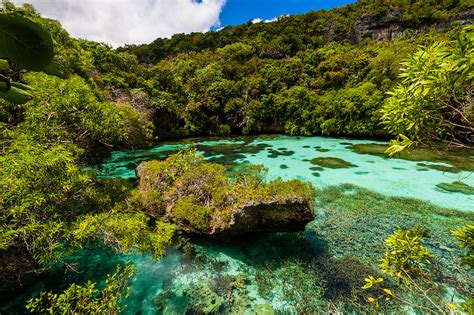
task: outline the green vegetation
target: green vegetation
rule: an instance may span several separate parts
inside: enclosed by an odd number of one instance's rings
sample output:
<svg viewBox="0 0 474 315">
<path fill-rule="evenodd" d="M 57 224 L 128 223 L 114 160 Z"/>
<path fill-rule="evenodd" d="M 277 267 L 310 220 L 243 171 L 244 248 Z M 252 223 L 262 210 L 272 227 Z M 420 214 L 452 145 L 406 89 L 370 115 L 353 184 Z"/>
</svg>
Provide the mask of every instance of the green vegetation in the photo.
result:
<svg viewBox="0 0 474 315">
<path fill-rule="evenodd" d="M 471 268 L 474 268 L 474 225 L 468 224 L 452 232 L 453 237 L 456 239 L 460 248 L 464 248 L 468 250 L 468 254 L 463 257 L 463 264 L 467 265 Z"/>
<path fill-rule="evenodd" d="M 396 3 L 392 1 L 369 0 L 329 11 L 312 12 L 298 16 L 283 17 L 274 23 L 258 23 L 227 27 L 218 32 L 198 33 L 187 35 L 179 34 L 170 39 L 158 39 L 150 45 L 132 46 L 114 50 L 105 45 L 70 38 L 56 21 L 44 19 L 30 6 L 16 8 L 10 3 L 4 4 L 4 12 L 29 18 L 39 24 L 51 34 L 55 45 L 55 63 L 61 65 L 57 72 L 81 76 L 98 97 L 98 101 L 116 103 L 105 105 L 121 114 L 125 127 L 137 129 L 128 131 L 128 138 L 108 145 L 132 147 L 146 146 L 156 136 L 162 138 L 201 135 L 221 135 L 272 132 L 308 135 L 312 134 L 366 136 L 397 136 L 402 131 L 425 128 L 426 132 L 416 131 L 422 136 L 435 125 L 428 122 L 412 126 L 411 116 L 403 114 L 404 124 L 396 123 L 396 107 L 405 108 L 394 96 L 385 101 L 387 91 L 398 91 L 408 84 L 414 84 L 423 91 L 434 90 L 442 94 L 426 93 L 434 99 L 446 100 L 457 110 L 455 119 L 443 122 L 446 104 L 430 117 L 440 123 L 454 123 L 469 127 L 470 100 L 464 97 L 472 79 L 469 74 L 472 61 L 472 30 L 455 24 L 461 13 L 472 8 L 468 1 L 444 1 L 441 5 L 423 1 Z M 409 29 L 393 40 L 375 40 L 377 29 L 389 28 L 395 24 Z M 427 67 L 423 74 L 436 76 L 436 80 L 428 84 L 422 76 L 416 77 L 411 73 L 419 66 Z M 17 108 L 8 108 L 9 121 L 16 123 L 21 115 Z M 435 23 L 444 25 L 444 32 L 437 32 L 428 28 Z M 429 47 L 427 55 L 416 51 L 419 46 Z M 420 106 L 429 107 L 432 101 L 420 99 Z M 382 17 L 395 13 L 396 18 L 387 22 Z M 430 63 L 422 61 L 432 57 L 438 59 Z M 30 84 L 43 78 L 37 77 L 29 80 Z M 23 81 L 22 74 L 17 72 L 15 76 Z M 387 131 L 383 131 L 380 121 L 384 122 Z M 404 64 L 402 75 L 399 69 L 403 60 Z M 465 133 L 456 133 L 456 140 Z M 397 86 L 400 74 L 403 81 Z"/>
<path fill-rule="evenodd" d="M 435 258 L 423 243 L 428 236 L 428 231 L 417 226 L 406 230 L 399 229 L 386 239 L 387 250 L 380 264 L 383 273 L 392 276 L 396 276 L 399 281 L 399 288 L 414 295 L 422 298 L 423 304 L 414 303 L 406 299 L 404 295 L 398 295 L 390 289 L 381 286 L 385 279 L 371 276 L 365 279 L 366 283 L 362 288 L 366 290 L 373 287 L 378 289 L 380 293 L 377 297 L 367 297 L 368 303 L 374 303 L 376 312 L 380 307 L 379 302 L 382 298 L 387 301 L 393 299 L 402 304 L 406 304 L 412 309 L 425 312 L 439 312 L 444 313 L 458 311 L 468 314 L 474 300 L 469 296 L 470 288 L 465 282 L 468 278 L 466 271 L 459 269 L 456 274 L 446 275 L 442 273 L 446 271 L 430 267 Z M 456 294 L 461 294 L 466 300 L 462 302 L 452 303 Z M 453 233 L 453 235 L 461 236 L 464 231 L 469 230 L 469 225 Z M 450 287 L 455 290 L 449 299 L 445 298 Z M 438 279 L 446 279 L 450 279 L 444 283 L 437 282 Z M 459 246 L 463 247 L 462 240 Z"/>
<path fill-rule="evenodd" d="M 472 136 L 474 129 L 473 125 L 472 84 L 474 68 L 474 29 L 470 27 L 459 33 L 456 39 L 450 42 L 443 41 L 435 43 L 428 47 L 421 47 L 418 52 L 411 56 L 402 63 L 401 82 L 390 94 L 381 110 L 382 116 L 382 122 L 390 133 L 396 136 L 400 135 L 399 140 L 394 140 L 387 152 L 394 154 L 415 143 L 421 143 L 434 140 L 447 140 L 461 145 Z"/>
<path fill-rule="evenodd" d="M 127 290 L 127 286 L 133 275 L 134 269 L 131 265 L 126 265 L 122 271 L 119 266 L 114 274 L 107 277 L 105 288 L 101 291 L 96 287 L 96 283 L 90 281 L 84 285 L 72 285 L 62 293 L 58 295 L 51 292 L 46 293 L 42 292 L 38 298 L 31 299 L 28 303 L 27 308 L 31 313 L 42 314 L 117 314 L 123 311 L 125 307 L 119 302 L 128 296 Z"/>
<path fill-rule="evenodd" d="M 40 25 L 26 18 L 2 14 L 0 16 L 0 33 L 3 39 L 0 44 L 0 58 L 5 58 L 0 60 L 1 64 L 0 69 L 4 74 L 0 74 L 0 98 L 12 103 L 19 104 L 25 104 L 30 98 L 32 94 L 28 93 L 32 90 L 29 86 L 16 82 L 12 82 L 9 76 L 10 68 L 9 61 L 13 62 L 19 66 L 29 70 L 33 70 L 37 71 L 46 68 L 53 60 L 53 45 L 51 37 Z"/>
</svg>

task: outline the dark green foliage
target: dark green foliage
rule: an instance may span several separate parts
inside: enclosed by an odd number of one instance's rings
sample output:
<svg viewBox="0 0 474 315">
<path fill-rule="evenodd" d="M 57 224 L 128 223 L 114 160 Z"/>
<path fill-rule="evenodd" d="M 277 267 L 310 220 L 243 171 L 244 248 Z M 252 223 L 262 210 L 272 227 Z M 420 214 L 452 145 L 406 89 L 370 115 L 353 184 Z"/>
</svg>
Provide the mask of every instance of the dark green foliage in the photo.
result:
<svg viewBox="0 0 474 315">
<path fill-rule="evenodd" d="M 356 22 L 371 24 L 367 17 L 374 19 L 380 28 L 389 27 L 377 17 L 391 14 L 391 5 L 400 10 L 418 9 L 418 4 L 386 5 L 376 9 L 372 2 L 363 2 L 326 12 L 313 12 L 298 16 L 281 18 L 275 23 L 258 23 L 226 28 L 220 32 L 202 34 L 176 35 L 169 39 L 158 39 L 150 45 L 132 46 L 119 50 L 135 53 L 141 61 L 151 67 L 145 73 L 147 92 L 158 106 L 157 117 L 164 130 L 174 130 L 172 134 L 162 132 L 165 136 L 209 135 L 235 133 L 281 132 L 307 135 L 314 134 L 372 136 L 388 136 L 379 125 L 379 110 L 386 98 L 385 94 L 396 83 L 401 61 L 416 49 L 418 44 L 430 44 L 437 39 L 444 40 L 448 35 L 426 31 L 414 35 L 409 32 L 392 41 L 363 40 L 354 38 Z M 444 20 L 461 12 L 462 4 L 438 5 L 423 3 L 423 11 L 435 7 L 446 14 L 439 14 L 431 18 L 422 18 L 415 23 L 402 12 L 400 19 L 394 22 L 404 26 L 414 27 Z M 360 37 L 370 37 L 369 33 Z M 357 45 L 348 44 L 358 41 Z"/>
<path fill-rule="evenodd" d="M 2 39 L 0 42 L 0 58 L 5 58 L 10 60 L 19 66 L 28 70 L 41 70 L 50 64 L 53 60 L 53 43 L 50 34 L 43 29 L 40 25 L 28 19 L 21 17 L 12 15 L 0 14 L 0 32 Z"/>
<path fill-rule="evenodd" d="M 79 285 L 73 284 L 66 290 L 59 294 L 51 292 L 42 292 L 39 297 L 29 300 L 26 307 L 32 314 L 47 314 L 45 313 L 55 314 L 117 314 L 125 309 L 122 301 L 128 297 L 128 284 L 134 273 L 134 268 L 128 264 L 122 269 L 118 265 L 116 271 L 113 275 L 108 275 L 105 288 L 100 290 L 96 287 L 96 283 L 89 281 L 84 285 Z"/>
<path fill-rule="evenodd" d="M 31 99 L 31 95 L 28 91 L 12 86 L 9 89 L 5 87 L 4 89 L 0 89 L 0 98 L 11 103 L 16 104 L 23 104 L 27 102 L 27 101 Z M 5 83 L 0 81 L 0 85 L 4 85 Z"/>
<path fill-rule="evenodd" d="M 312 49 L 320 47 L 327 41 L 347 41 L 354 40 L 354 25 L 363 15 L 374 21 L 392 12 L 400 12 L 400 19 L 395 21 L 401 24 L 414 27 L 439 21 L 471 9 L 473 5 L 468 0 L 456 1 L 440 1 L 436 2 L 423 0 L 413 1 L 365 0 L 357 3 L 328 11 L 314 11 L 301 15 L 280 17 L 276 23 L 248 23 L 236 26 L 228 26 L 218 32 L 184 34 L 177 34 L 169 39 L 159 38 L 149 45 L 127 46 L 121 49 L 133 52 L 145 63 L 151 63 L 183 53 L 199 52 L 205 50 L 218 50 L 225 56 L 242 60 L 255 54 L 261 57 L 272 58 L 281 58 L 289 55 L 293 55 L 305 48 Z"/>
<path fill-rule="evenodd" d="M 2 38 L 0 42 L 0 58 L 4 58 L 8 60 L 1 59 L 1 67 L 0 71 L 4 74 L 0 74 L 0 98 L 15 104 L 24 104 L 32 97 L 29 92 L 33 89 L 28 86 L 11 80 L 10 75 L 12 71 L 10 68 L 9 61 L 13 62 L 17 65 L 28 70 L 41 70 L 53 61 L 53 45 L 51 37 L 40 25 L 26 18 L 4 14 L 0 14 L 0 34 Z M 6 6 L 6 3 L 1 6 Z"/>
<path fill-rule="evenodd" d="M 471 269 L 474 268 L 474 225 L 470 224 L 467 224 L 451 232 L 453 236 L 458 243 L 459 247 L 467 250 L 467 254 L 462 257 L 463 264 L 468 265 Z"/>
</svg>

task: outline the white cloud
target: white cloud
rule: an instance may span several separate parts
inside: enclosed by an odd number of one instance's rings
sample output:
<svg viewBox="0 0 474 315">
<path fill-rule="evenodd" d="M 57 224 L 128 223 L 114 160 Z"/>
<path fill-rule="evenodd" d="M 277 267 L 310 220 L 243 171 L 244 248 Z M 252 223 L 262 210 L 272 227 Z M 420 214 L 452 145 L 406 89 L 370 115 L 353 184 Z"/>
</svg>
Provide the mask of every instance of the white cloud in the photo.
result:
<svg viewBox="0 0 474 315">
<path fill-rule="evenodd" d="M 63 26 L 72 36 L 111 44 L 116 47 L 125 44 L 133 44 L 148 43 L 159 37 L 169 37 L 174 34 L 179 33 L 202 32 L 207 31 L 213 26 L 220 26 L 219 17 L 226 0 L 12 0 L 16 4 L 31 3 L 45 16 L 59 20 Z"/>
<path fill-rule="evenodd" d="M 260 22 L 267 23 L 275 22 L 277 21 L 284 18 L 290 16 L 287 14 L 286 14 L 270 19 L 266 19 L 264 20 L 260 18 L 255 18 L 251 21 L 253 24 L 258 23 L 262 23 Z"/>
</svg>

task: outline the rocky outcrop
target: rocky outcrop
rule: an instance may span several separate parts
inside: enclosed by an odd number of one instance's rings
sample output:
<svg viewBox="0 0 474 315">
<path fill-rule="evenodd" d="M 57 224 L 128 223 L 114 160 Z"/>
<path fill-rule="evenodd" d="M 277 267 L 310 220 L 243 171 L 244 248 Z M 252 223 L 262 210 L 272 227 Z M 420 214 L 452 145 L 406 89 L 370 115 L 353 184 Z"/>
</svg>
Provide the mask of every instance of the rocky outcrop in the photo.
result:
<svg viewBox="0 0 474 315">
<path fill-rule="evenodd" d="M 354 25 L 354 41 L 359 42 L 365 38 L 370 38 L 374 40 L 392 40 L 401 35 L 403 31 L 412 27 L 413 25 L 403 20 L 402 12 L 398 11 L 388 11 L 383 14 L 378 16 L 374 16 L 366 14 L 357 19 Z M 474 19 L 474 10 L 470 10 L 453 16 L 443 21 L 430 22 L 426 21 L 421 25 L 417 25 L 416 29 L 424 29 L 433 28 L 439 31 L 443 31 L 454 25 L 470 25 Z"/>
<path fill-rule="evenodd" d="M 375 40 L 391 40 L 402 34 L 404 29 L 401 12 L 395 11 L 388 11 L 385 15 L 377 17 L 366 15 L 359 18 L 355 23 L 354 28 L 355 40 L 358 42 L 364 38 L 368 37 Z"/>
<path fill-rule="evenodd" d="M 193 150 L 172 155 L 166 161 L 151 161 L 140 164 L 137 169 L 138 185 L 139 190 L 132 203 L 135 208 L 143 210 L 152 217 L 172 223 L 180 230 L 192 234 L 215 235 L 231 235 L 262 232 L 290 232 L 303 231 L 307 223 L 314 219 L 314 200 L 315 190 L 311 185 L 298 180 L 284 181 L 277 179 L 264 184 L 265 169 L 260 166 L 250 166 L 246 173 L 233 174 L 234 180 L 227 177 L 225 168 L 221 165 L 207 162 Z"/>
<path fill-rule="evenodd" d="M 314 212 L 311 200 L 299 199 L 295 199 L 282 202 L 274 201 L 257 203 L 243 207 L 233 212 L 231 221 L 226 228 L 215 234 L 231 235 L 247 233 L 278 232 L 292 232 L 303 231 L 307 223 L 314 219 Z"/>
</svg>

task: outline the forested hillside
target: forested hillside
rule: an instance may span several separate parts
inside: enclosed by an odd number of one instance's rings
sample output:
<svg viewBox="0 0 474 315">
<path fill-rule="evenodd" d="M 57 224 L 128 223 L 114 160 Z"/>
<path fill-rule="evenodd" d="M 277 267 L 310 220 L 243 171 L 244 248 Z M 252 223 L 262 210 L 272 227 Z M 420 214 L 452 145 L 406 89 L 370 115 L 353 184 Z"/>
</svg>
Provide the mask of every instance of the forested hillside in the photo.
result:
<svg viewBox="0 0 474 315">
<path fill-rule="evenodd" d="M 466 1 L 361 1 L 355 4 L 328 11 L 317 11 L 297 16 L 284 16 L 274 23 L 258 23 L 227 27 L 215 33 L 178 34 L 169 39 L 158 39 L 149 45 L 119 49 L 136 54 L 141 64 L 148 68 L 148 94 L 158 105 L 158 125 L 164 126 L 167 132 L 158 134 L 166 136 L 201 134 L 215 134 L 273 132 L 308 135 L 312 134 L 366 136 L 388 136 L 379 123 L 378 111 L 386 96 L 397 80 L 401 61 L 420 46 L 454 38 L 462 25 L 470 24 L 473 17 L 473 6 Z"/>
<path fill-rule="evenodd" d="M 113 50 L 106 45 L 70 38 L 57 22 L 43 19 L 30 7 L 16 12 L 41 21 L 53 34 L 57 52 L 56 58 L 66 71 L 77 76 L 101 101 L 119 103 L 117 111 L 129 133 L 126 139 L 117 135 L 112 139 L 94 139 L 109 144 L 133 147 L 146 145 L 154 125 L 154 135 L 161 138 L 197 135 L 218 135 L 284 132 L 290 134 L 312 135 L 389 136 L 380 123 L 380 109 L 388 92 L 398 80 L 400 63 L 421 45 L 429 46 L 433 42 L 454 40 L 463 26 L 472 23 L 473 5 L 468 1 L 362 1 L 355 4 L 328 11 L 318 11 L 296 16 L 283 17 L 273 23 L 259 23 L 228 27 L 216 32 L 176 35 L 169 39 L 158 39 L 150 45 Z M 12 110 L 8 121 L 17 122 L 19 114 Z M 90 143 L 92 133 L 88 132 L 80 140 Z M 29 82 L 42 81 L 30 76 L 23 79 Z M 50 89 L 59 83 L 58 79 L 51 79 Z"/>
</svg>

